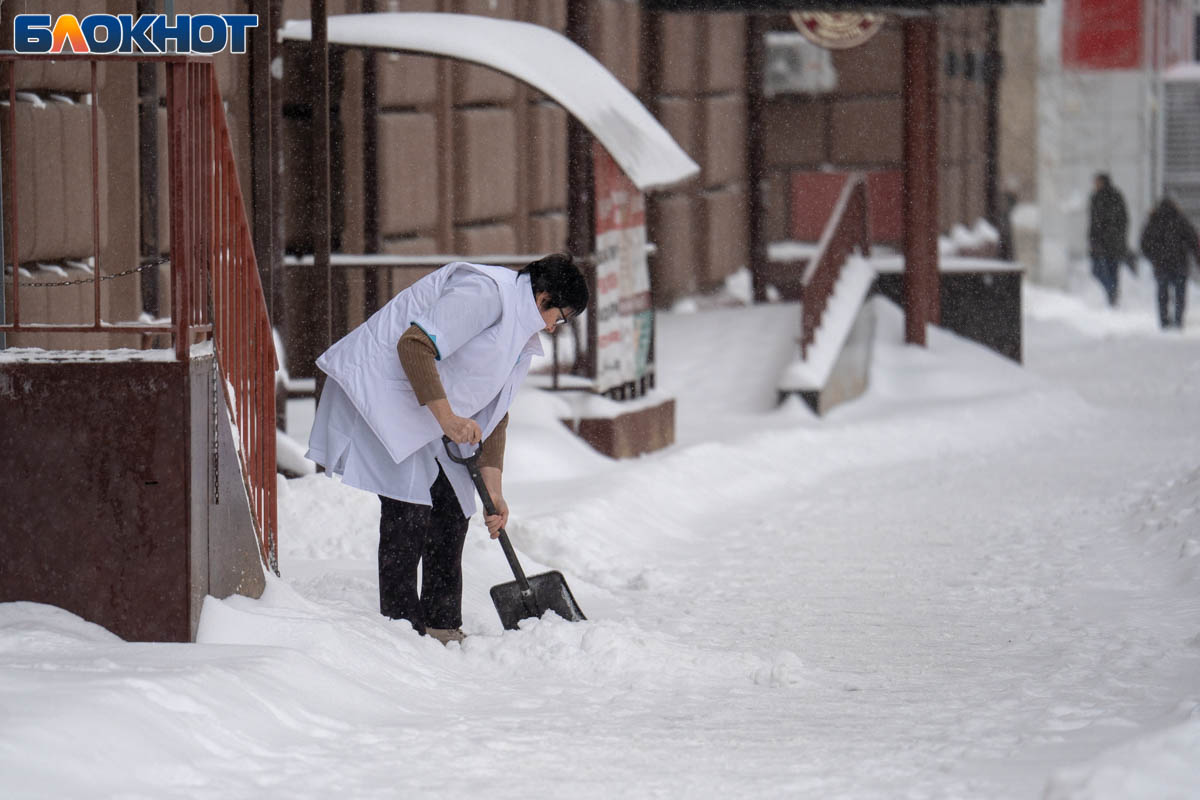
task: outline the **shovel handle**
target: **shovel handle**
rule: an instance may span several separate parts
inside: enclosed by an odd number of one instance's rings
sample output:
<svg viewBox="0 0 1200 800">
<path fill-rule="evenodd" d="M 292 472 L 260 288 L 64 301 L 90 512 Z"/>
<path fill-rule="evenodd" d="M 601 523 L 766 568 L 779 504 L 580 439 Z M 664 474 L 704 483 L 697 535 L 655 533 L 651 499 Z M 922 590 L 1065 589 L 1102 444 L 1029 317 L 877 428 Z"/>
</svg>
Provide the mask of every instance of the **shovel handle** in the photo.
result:
<svg viewBox="0 0 1200 800">
<path fill-rule="evenodd" d="M 455 453 L 451 446 L 454 442 L 447 436 L 443 435 L 442 440 L 448 456 L 451 460 L 466 467 L 481 499 L 486 514 L 490 516 L 497 514 L 497 510 L 483 480 L 478 463 L 478 451 L 465 457 Z M 498 537 L 499 541 L 523 595 L 530 595 L 532 592 L 526 576 L 504 528 L 499 529 Z"/>
</svg>

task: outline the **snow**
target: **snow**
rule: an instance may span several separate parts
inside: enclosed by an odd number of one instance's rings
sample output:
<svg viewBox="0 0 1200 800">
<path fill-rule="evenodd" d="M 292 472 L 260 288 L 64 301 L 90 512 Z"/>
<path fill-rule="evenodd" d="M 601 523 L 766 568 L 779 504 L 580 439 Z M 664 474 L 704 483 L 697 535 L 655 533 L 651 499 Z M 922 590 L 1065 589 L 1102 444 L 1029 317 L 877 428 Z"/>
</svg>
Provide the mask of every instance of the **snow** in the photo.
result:
<svg viewBox="0 0 1200 800">
<path fill-rule="evenodd" d="M 261 599 L 206 599 L 196 645 L 127 643 L 65 611 L 31 603 L 0 603 L 0 797 L 79 797 L 706 797 L 1151 799 L 1197 797 L 1200 767 L 1200 311 L 1182 334 L 1155 329 L 1150 277 L 1122 274 L 1122 307 L 1109 311 L 1077 262 L 1069 291 L 1026 289 L 1025 367 L 935 327 L 925 348 L 906 346 L 900 310 L 879 297 L 870 388 L 820 420 L 796 404 L 774 407 L 775 382 L 793 352 L 799 308 L 789 303 L 659 315 L 659 390 L 677 399 L 677 445 L 622 463 L 597 455 L 557 422 L 561 397 L 524 390 L 512 412 L 505 480 L 512 538 L 529 573 L 560 569 L 590 621 L 544 619 L 504 633 L 487 596 L 488 586 L 511 579 L 500 550 L 474 518 L 465 550 L 465 643 L 444 647 L 378 615 L 374 580 L 378 500 L 320 475 L 280 481 L 280 567 Z"/>
<path fill-rule="evenodd" d="M 1200 796 L 1200 771 L 1196 767 L 1196 758 L 1200 751 L 1200 713 L 1193 708 L 1183 710 L 1193 718 L 1169 729 L 1113 748 L 1084 765 L 1063 770 L 1054 777 L 1045 794 L 1046 800 L 1071 800 L 1075 798 L 1093 798 L 1097 800 L 1122 800 L 1133 797 L 1158 798 L 1162 800 L 1191 800 Z"/>
<path fill-rule="evenodd" d="M 954 247 L 962 249 L 973 249 L 997 243 L 999 239 L 998 231 L 985 220 L 980 217 L 971 229 L 961 224 L 956 224 L 952 226 L 949 238 Z"/>
<path fill-rule="evenodd" d="M 174 349 L 141 350 L 129 348 L 120 348 L 105 350 L 50 350 L 39 348 L 9 348 L 0 351 L 0 363 L 23 362 L 43 363 L 66 362 L 109 362 L 144 361 L 167 362 L 175 360 Z"/>
<path fill-rule="evenodd" d="M 307 445 L 294 439 L 281 429 L 276 431 L 276 459 L 278 469 L 297 476 L 312 474 L 316 473 L 316 465 L 306 457 Z M 235 441 L 239 438 L 235 434 Z"/>
<path fill-rule="evenodd" d="M 814 243 L 790 240 L 770 242 L 768 246 L 768 260 L 773 261 L 793 261 L 810 260 L 818 253 L 818 244 Z"/>
<path fill-rule="evenodd" d="M 560 392 L 556 398 L 561 407 L 555 409 L 559 419 L 567 420 L 594 419 L 613 419 L 620 416 L 659 406 L 673 398 L 658 390 L 652 390 L 636 398 L 622 401 L 616 401 L 602 395 L 595 394 L 590 391 L 568 392 Z"/>
<path fill-rule="evenodd" d="M 639 189 L 646 191 L 675 184 L 698 174 L 699 168 L 633 94 L 592 56 L 563 36 L 547 28 L 529 23 L 464 14 L 432 13 L 371 13 L 328 16 L 327 27 L 329 43 L 445 56 L 476 63 L 507 73 L 551 97 L 587 127 Z M 280 32 L 282 39 L 312 40 L 310 20 L 287 20 Z"/>
<path fill-rule="evenodd" d="M 943 253 L 939 257 L 938 267 L 941 273 L 958 273 L 1021 272 L 1025 269 L 1020 263 L 989 258 L 951 255 Z M 880 273 L 899 273 L 904 271 L 905 261 L 903 254 L 872 254 L 869 259 L 872 266 Z"/>
<path fill-rule="evenodd" d="M 174 347 L 167 348 L 147 349 L 120 348 L 91 350 L 55 350 L 39 348 L 9 348 L 0 350 L 0 363 L 59 363 L 63 362 L 84 363 L 151 362 L 163 363 L 176 361 Z M 207 340 L 192 345 L 189 356 L 194 359 L 211 357 L 214 353 L 212 340 Z M 117 330 L 120 326 L 110 325 L 105 330 Z M 29 325 L 29 330 L 36 330 L 36 325 Z M 169 326 L 164 326 L 164 331 L 170 331 Z"/>
<path fill-rule="evenodd" d="M 978 218 L 971 231 L 972 235 L 979 244 L 998 244 L 1000 240 L 999 232 L 985 218 Z"/>
<path fill-rule="evenodd" d="M 718 287 L 701 295 L 685 296 L 676 300 L 670 308 L 672 314 L 691 314 L 701 311 L 708 311 L 713 309 L 745 306 L 753 303 L 753 278 L 749 269 L 743 266 L 728 274 Z M 768 296 L 775 287 L 768 286 Z M 778 299 L 778 293 L 775 289 L 776 299 Z"/>
<path fill-rule="evenodd" d="M 524 266 L 540 257 L 535 255 L 492 254 L 467 256 L 444 254 L 435 254 L 414 256 L 394 254 L 364 254 L 330 253 L 330 263 L 335 266 L 349 267 L 392 266 L 439 266 L 453 262 L 470 259 L 472 263 L 512 266 Z M 288 266 L 315 266 L 315 258 L 313 254 L 284 256 L 284 263 Z"/>
<path fill-rule="evenodd" d="M 1014 206 L 1010 215 L 1010 222 L 1015 230 L 1035 231 L 1040 229 L 1040 208 L 1034 203 L 1019 203 Z"/>
<path fill-rule="evenodd" d="M 961 245 L 948 237 L 939 237 L 939 270 L 944 273 L 963 273 L 1024 271 L 1024 267 L 1018 263 L 992 258 L 956 255 Z M 815 243 L 789 241 L 772 242 L 767 253 L 770 261 L 809 261 L 816 255 L 819 246 Z M 871 265 L 880 273 L 895 273 L 904 271 L 904 255 L 884 246 L 874 246 L 868 259 Z M 990 242 L 989 235 L 982 226 L 977 225 L 978 234 L 969 233 L 963 226 L 958 226 L 965 247 L 975 248 Z"/>
<path fill-rule="evenodd" d="M 1059 322 L 1090 338 L 1113 338 L 1121 336 L 1156 334 L 1159 328 L 1156 302 L 1157 290 L 1149 263 L 1141 258 L 1136 276 L 1123 264 L 1118 272 L 1120 301 L 1116 309 L 1109 308 L 1103 291 L 1090 273 L 1089 262 L 1077 261 L 1067 279 L 1069 293 L 1047 290 L 1027 281 L 1023 287 L 1023 309 L 1027 319 Z M 1188 309 L 1194 321 L 1200 307 L 1200 286 L 1193 280 L 1188 283 Z M 1188 339 L 1200 335 L 1200 329 L 1192 325 L 1176 335 Z"/>
<path fill-rule="evenodd" d="M 1163 81 L 1200 82 L 1200 63 L 1196 62 L 1182 62 L 1165 70 L 1162 74 Z"/>
</svg>

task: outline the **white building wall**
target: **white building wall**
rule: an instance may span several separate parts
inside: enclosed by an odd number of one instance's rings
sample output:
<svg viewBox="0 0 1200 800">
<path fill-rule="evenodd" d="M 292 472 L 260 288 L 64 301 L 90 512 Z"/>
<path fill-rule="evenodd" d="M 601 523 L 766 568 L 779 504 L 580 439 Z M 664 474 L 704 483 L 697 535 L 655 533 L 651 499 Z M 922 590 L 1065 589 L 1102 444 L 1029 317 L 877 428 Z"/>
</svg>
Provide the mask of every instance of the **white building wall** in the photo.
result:
<svg viewBox="0 0 1200 800">
<path fill-rule="evenodd" d="M 1095 172 L 1107 172 L 1126 199 L 1130 215 L 1130 239 L 1131 247 L 1153 202 L 1159 150 L 1158 103 L 1159 83 L 1153 71 L 1067 71 L 1061 65 L 1063 0 L 1046 0 L 1039 17 L 1038 176 L 1038 202 L 1041 226 L 1038 264 L 1031 266 L 1030 278 L 1041 284 L 1066 287 L 1072 263 L 1087 257 L 1088 202 Z"/>
</svg>

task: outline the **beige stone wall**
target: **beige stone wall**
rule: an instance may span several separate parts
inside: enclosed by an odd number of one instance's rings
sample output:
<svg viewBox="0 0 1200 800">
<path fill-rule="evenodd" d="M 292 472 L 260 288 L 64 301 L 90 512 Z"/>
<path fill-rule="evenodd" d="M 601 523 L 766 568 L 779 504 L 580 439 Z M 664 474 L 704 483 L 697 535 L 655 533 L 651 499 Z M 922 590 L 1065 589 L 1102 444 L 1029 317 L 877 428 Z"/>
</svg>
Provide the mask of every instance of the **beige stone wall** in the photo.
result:
<svg viewBox="0 0 1200 800">
<path fill-rule="evenodd" d="M 682 295 L 718 288 L 727 276 L 748 264 L 748 201 L 746 187 L 746 99 L 744 73 L 746 18 L 739 15 L 647 14 L 642 58 L 647 62 L 641 92 L 650 109 L 681 146 L 701 167 L 700 175 L 686 183 L 652 194 L 648 206 L 648 236 L 659 248 L 653 262 L 655 303 L 665 307 Z"/>
<path fill-rule="evenodd" d="M 534 90 L 491 70 L 463 63 L 413 55 L 373 54 L 378 75 L 378 154 L 380 250 L 386 253 L 486 255 L 500 253 L 538 254 L 564 249 L 567 241 L 567 113 Z M 745 148 L 743 70 L 744 18 L 737 15 L 668 15 L 659 23 L 624 0 L 595 0 L 588 5 L 589 50 L 630 90 L 640 95 L 703 169 L 699 180 L 650 196 L 648 235 L 660 250 L 652 265 L 657 303 L 663 305 L 682 293 L 714 287 L 746 262 Z M 371 180 L 354 156 L 363 150 L 359 69 L 348 55 L 334 77 L 342 171 L 335 175 L 335 239 L 345 253 L 364 251 L 363 201 Z M 285 59 L 286 239 L 291 251 L 308 251 L 309 184 L 306 175 L 311 139 L 310 111 L 304 107 L 308 84 L 300 46 L 291 46 Z M 566 0 L 396 0 L 381 10 L 470 13 L 532 22 L 564 33 L 567 19 Z M 307 15 L 307 5 L 289 0 L 283 17 Z M 662 69 L 650 87 L 647 73 L 654 62 Z"/>
<path fill-rule="evenodd" d="M 361 54 L 352 51 L 331 63 L 335 163 L 342 167 L 333 174 L 335 247 L 344 252 L 364 252 L 375 246 L 365 240 L 366 194 L 378 179 L 380 252 L 409 255 L 457 253 L 468 255 L 545 252 L 566 246 L 566 113 L 521 83 L 497 72 L 465 63 L 423 56 L 387 53 Z M 311 251 L 310 228 L 302 223 L 310 217 L 311 110 L 304 45 L 290 45 L 285 52 L 285 222 L 287 246 L 292 251 Z M 566 23 L 566 4 L 561 0 L 400 0 L 379 6 L 386 11 L 467 13 L 533 22 L 561 31 Z M 363 157 L 362 64 L 372 58 L 377 74 L 377 175 L 368 175 Z M 308 4 L 291 0 L 285 4 L 284 18 L 307 18 Z M 344 2 L 329 12 L 358 13 L 358 3 Z"/>
<path fill-rule="evenodd" d="M 769 240 L 789 239 L 791 176 L 793 172 L 838 171 L 889 171 L 903 168 L 903 32 L 897 19 L 888 19 L 883 29 L 864 45 L 831 53 L 838 84 L 832 92 L 819 94 L 784 94 L 768 100 L 765 112 L 765 145 L 767 165 L 767 233 Z M 946 231 L 955 223 L 971 224 L 986 214 L 986 93 L 982 73 L 986 41 L 986 9 L 943 10 L 939 20 L 938 80 L 939 84 L 939 214 L 941 227 Z M 779 31 L 795 31 L 788 17 L 772 18 L 771 27 Z"/>
<path fill-rule="evenodd" d="M 836 88 L 828 93 L 781 94 L 766 100 L 764 126 L 766 168 L 767 238 L 772 241 L 790 238 L 791 202 L 791 174 L 800 171 L 894 169 L 903 157 L 902 78 L 902 36 L 899 24 L 892 20 L 864 45 L 830 53 L 837 79 Z M 788 16 L 771 17 L 768 27 L 774 31 L 795 33 L 795 28 Z"/>
<path fill-rule="evenodd" d="M 18 63 L 13 70 L 16 85 L 15 130 L 11 130 L 7 112 L 0 116 L 0 130 L 15 174 L 6 176 L 4 191 L 5 264 L 12 265 L 15 237 L 22 323 L 91 324 L 96 320 L 95 284 L 47 285 L 94 279 L 97 259 L 101 275 L 110 275 L 138 265 L 137 177 L 137 140 L 128 124 L 136 111 L 136 69 L 131 65 L 104 63 L 96 69 L 96 98 L 92 98 L 92 69 L 87 63 Z M 0 21 L 5 49 L 11 48 L 12 18 L 18 13 L 133 13 L 134 1 L 36 2 L 5 3 Z M 126 335 L 57 333 L 9 335 L 8 346 L 71 349 L 139 346 L 140 338 Z M 101 282 L 100 315 L 105 323 L 136 320 L 141 310 L 139 278 L 135 275 Z M 10 322 L 14 317 L 13 275 L 5 275 L 5 316 Z M 98 188 L 99 250 L 94 232 L 93 181 Z M 98 110 L 93 174 L 92 102 Z"/>
<path fill-rule="evenodd" d="M 21 293 L 22 321 L 88 325 L 95 320 L 94 288 L 89 284 L 62 287 L 41 285 L 94 277 L 76 265 L 94 258 L 92 194 L 91 71 L 89 64 L 65 61 L 54 63 L 22 63 L 16 67 L 16 87 L 21 93 L 16 108 L 16 198 L 5 183 L 6 264 L 12 262 L 13 200 L 17 204 L 21 283 L 31 285 Z M 159 131 L 154 143 L 139 143 L 137 66 L 103 61 L 97 68 L 98 148 L 97 169 L 100 228 L 99 274 L 112 275 L 138 266 L 141 257 L 140 158 L 146 147 L 159 149 L 159 229 L 162 251 L 169 252 L 168 176 L 166 138 L 165 69 L 159 68 L 164 103 L 159 110 Z M 250 198 L 249 57 L 226 54 L 216 58 L 216 70 L 230 128 L 244 198 Z M 4 47 L 11 47 L 12 16 L 19 13 L 136 14 L 135 0 L 19 1 L 3 5 Z M 105 323 L 137 321 L 142 311 L 140 274 L 101 281 L 100 316 Z M 141 336 L 61 333 L 13 335 L 8 345 L 75 349 L 143 346 Z M 177 0 L 177 13 L 241 13 L 249 9 L 246 0 Z M 160 272 L 160 314 L 169 309 L 169 271 Z M 6 281 L 6 314 L 12 319 L 12 276 Z M 9 134 L 7 113 L 0 118 L 5 143 Z"/>
<path fill-rule="evenodd" d="M 973 225 L 977 220 L 986 216 L 987 204 L 986 154 L 987 142 L 986 113 L 986 86 L 984 80 L 984 56 L 986 52 L 986 8 L 943 11 L 939 24 L 939 85 L 941 100 L 939 112 L 940 160 L 939 198 L 941 227 L 944 232 L 955 224 Z"/>
<path fill-rule="evenodd" d="M 1037 111 L 1038 35 L 1037 8 L 1014 6 L 1000 9 L 1000 44 L 1004 61 L 1004 69 L 999 88 L 999 190 L 1014 192 L 1019 202 L 1037 202 Z"/>
</svg>

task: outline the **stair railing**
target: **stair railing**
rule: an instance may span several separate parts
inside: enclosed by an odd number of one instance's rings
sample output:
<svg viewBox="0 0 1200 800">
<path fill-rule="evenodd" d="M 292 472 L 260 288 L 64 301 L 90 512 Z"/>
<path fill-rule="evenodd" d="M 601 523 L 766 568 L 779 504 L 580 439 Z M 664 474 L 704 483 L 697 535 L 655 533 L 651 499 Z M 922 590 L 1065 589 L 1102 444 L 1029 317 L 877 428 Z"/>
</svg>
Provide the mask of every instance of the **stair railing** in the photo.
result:
<svg viewBox="0 0 1200 800">
<path fill-rule="evenodd" d="M 856 249 L 864 256 L 869 254 L 868 208 L 865 176 L 860 173 L 852 173 L 847 177 L 834 208 L 824 228 L 815 253 L 806 268 L 802 278 L 801 334 L 800 341 L 802 358 L 806 357 L 808 347 L 813 341 L 825 310 L 846 262 Z"/>
<path fill-rule="evenodd" d="M 0 334 L 47 333 L 172 335 L 177 361 L 190 360 L 193 346 L 212 339 L 236 436 L 242 475 L 264 563 L 277 572 L 277 547 L 275 387 L 276 354 L 225 115 L 211 58 L 177 55 L 146 56 L 78 54 L 64 52 L 51 55 L 0 53 L 0 64 L 7 64 L 8 140 L 4 143 L 3 178 L 9 184 L 6 235 L 1 241 L 12 270 L 11 296 L 0 301 L 12 307 L 11 321 L 1 314 L 6 306 L 0 303 Z M 20 246 L 21 219 L 29 213 L 20 203 L 23 196 L 16 166 L 29 156 L 18 135 L 16 63 L 24 61 L 84 61 L 90 64 L 91 220 L 70 222 L 91 225 L 93 252 L 91 263 L 93 295 L 90 321 L 75 323 L 22 322 Z M 103 61 L 162 63 L 166 68 L 170 228 L 171 322 L 113 322 L 102 319 L 101 283 L 154 265 L 108 273 L 101 261 L 100 116 L 97 67 Z"/>
<path fill-rule="evenodd" d="M 172 319 L 177 328 L 175 344 L 178 359 L 187 359 L 192 342 L 211 331 L 218 365 L 224 379 L 225 397 L 236 431 L 244 484 L 256 525 L 262 559 L 273 571 L 278 572 L 277 553 L 275 355 L 274 342 L 227 124 L 213 63 L 206 59 L 187 58 L 167 64 L 168 149 L 172 267 Z"/>
</svg>

